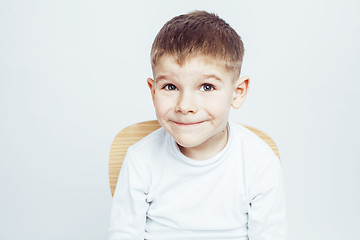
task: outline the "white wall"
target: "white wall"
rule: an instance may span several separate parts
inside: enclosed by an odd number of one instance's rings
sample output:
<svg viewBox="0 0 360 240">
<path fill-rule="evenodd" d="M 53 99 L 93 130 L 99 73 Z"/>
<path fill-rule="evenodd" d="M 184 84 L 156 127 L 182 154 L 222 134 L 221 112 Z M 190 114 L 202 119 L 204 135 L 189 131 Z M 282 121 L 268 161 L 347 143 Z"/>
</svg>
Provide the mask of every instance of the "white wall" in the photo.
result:
<svg viewBox="0 0 360 240">
<path fill-rule="evenodd" d="M 245 42 L 246 52 L 243 73 L 252 77 L 250 94 L 243 108 L 231 113 L 231 120 L 245 123 L 263 130 L 272 136 L 280 149 L 286 182 L 290 240 L 311 239 L 359 239 L 358 222 L 360 196 L 359 191 L 360 146 L 359 142 L 360 72 L 360 35 L 359 2 L 354 0 L 334 1 L 307 0 L 299 1 L 144 1 L 87 0 L 57 1 L 5 1 L 0 1 L 0 235 L 0 239 L 79 240 L 105 239 L 109 220 L 111 197 L 108 182 L 108 156 L 111 143 L 117 132 L 129 124 L 155 118 L 145 79 L 151 75 L 149 55 L 152 40 L 163 24 L 173 16 L 196 9 L 203 9 L 216 12 L 236 29 Z"/>
</svg>

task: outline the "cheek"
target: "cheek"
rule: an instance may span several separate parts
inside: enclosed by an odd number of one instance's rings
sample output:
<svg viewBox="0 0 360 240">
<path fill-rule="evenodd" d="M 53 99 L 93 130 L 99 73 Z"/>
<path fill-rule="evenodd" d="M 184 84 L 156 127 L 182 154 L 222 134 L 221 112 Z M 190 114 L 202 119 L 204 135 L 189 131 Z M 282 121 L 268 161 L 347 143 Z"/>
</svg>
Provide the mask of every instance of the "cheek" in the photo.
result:
<svg viewBox="0 0 360 240">
<path fill-rule="evenodd" d="M 167 98 L 161 95 L 155 95 L 155 109 L 158 116 L 164 115 L 166 113 L 170 110 L 171 110 L 172 106 L 171 101 Z"/>
<path fill-rule="evenodd" d="M 227 119 L 229 113 L 230 107 L 228 105 L 220 104 L 215 104 L 217 105 L 213 105 L 212 110 L 211 110 L 214 116 L 215 116 L 219 119 Z"/>
<path fill-rule="evenodd" d="M 207 108 L 215 114 L 218 115 L 226 114 L 229 110 L 231 106 L 232 102 L 232 98 L 227 94 L 218 94 L 220 95 L 209 98 L 204 101 L 205 106 L 207 106 Z"/>
<path fill-rule="evenodd" d="M 213 120 L 215 120 L 219 122 L 224 122 L 228 120 L 229 112 L 230 108 L 226 103 L 225 105 L 219 102 L 216 102 L 216 101 L 212 103 L 208 103 L 206 110 L 207 114 L 211 116 Z"/>
</svg>

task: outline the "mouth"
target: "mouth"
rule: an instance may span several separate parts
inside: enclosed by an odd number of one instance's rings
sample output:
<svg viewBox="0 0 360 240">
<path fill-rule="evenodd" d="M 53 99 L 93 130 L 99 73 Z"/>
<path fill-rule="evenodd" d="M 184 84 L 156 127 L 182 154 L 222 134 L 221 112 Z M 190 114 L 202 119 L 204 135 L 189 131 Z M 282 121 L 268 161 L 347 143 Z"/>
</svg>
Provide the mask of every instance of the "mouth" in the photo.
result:
<svg viewBox="0 0 360 240">
<path fill-rule="evenodd" d="M 205 122 L 206 121 L 192 122 L 183 122 L 171 121 L 174 123 L 179 126 L 189 127 L 193 126 L 197 126 Z"/>
</svg>

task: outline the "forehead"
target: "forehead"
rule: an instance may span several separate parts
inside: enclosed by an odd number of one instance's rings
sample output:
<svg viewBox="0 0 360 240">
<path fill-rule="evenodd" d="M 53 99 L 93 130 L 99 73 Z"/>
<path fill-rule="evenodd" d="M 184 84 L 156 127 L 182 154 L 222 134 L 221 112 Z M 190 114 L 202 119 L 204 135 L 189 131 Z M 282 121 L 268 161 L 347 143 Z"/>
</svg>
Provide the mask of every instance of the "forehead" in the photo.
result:
<svg viewBox="0 0 360 240">
<path fill-rule="evenodd" d="M 189 76 L 194 76 L 211 75 L 216 76 L 220 79 L 234 79 L 234 73 L 227 68 L 227 62 L 216 59 L 212 57 L 202 55 L 189 57 L 183 63 L 179 63 L 175 57 L 166 55 L 161 57 L 155 66 L 153 66 L 153 74 L 155 80 L 161 76 L 168 75 L 175 75 L 179 77 Z"/>
</svg>

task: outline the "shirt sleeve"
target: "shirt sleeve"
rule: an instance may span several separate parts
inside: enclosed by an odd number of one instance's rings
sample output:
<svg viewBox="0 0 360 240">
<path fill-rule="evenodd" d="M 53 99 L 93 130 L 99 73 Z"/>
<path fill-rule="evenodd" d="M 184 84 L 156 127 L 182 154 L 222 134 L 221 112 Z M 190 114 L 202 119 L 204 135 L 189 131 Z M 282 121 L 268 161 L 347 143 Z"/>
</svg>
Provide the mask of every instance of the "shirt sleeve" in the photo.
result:
<svg viewBox="0 0 360 240">
<path fill-rule="evenodd" d="M 259 167 L 260 171 L 256 171 L 252 180 L 252 183 L 250 197 L 250 206 L 248 218 L 248 232 L 249 240 L 283 240 L 287 239 L 287 232 L 286 215 L 284 191 L 282 170 L 279 160 L 277 159 L 270 159 L 264 165 L 264 161 Z"/>
<path fill-rule="evenodd" d="M 110 225 L 108 235 L 109 236 L 108 240 L 143 240 L 145 234 L 146 214 L 148 207 L 147 199 L 148 187 L 148 175 L 145 164 L 132 156 L 128 152 L 122 165 L 113 199 Z"/>
</svg>

